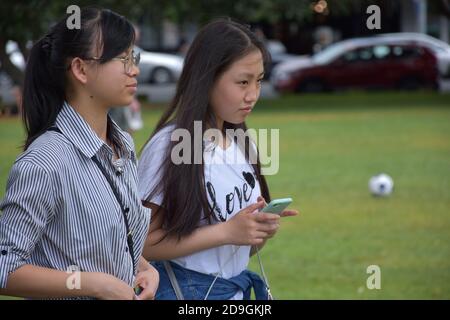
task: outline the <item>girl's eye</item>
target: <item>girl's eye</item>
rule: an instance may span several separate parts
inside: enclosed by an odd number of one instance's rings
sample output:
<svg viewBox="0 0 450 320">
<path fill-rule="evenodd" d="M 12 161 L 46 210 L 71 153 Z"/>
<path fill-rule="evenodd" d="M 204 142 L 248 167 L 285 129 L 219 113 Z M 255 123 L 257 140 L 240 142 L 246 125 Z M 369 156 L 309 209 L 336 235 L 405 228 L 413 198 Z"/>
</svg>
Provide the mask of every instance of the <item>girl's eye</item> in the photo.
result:
<svg viewBox="0 0 450 320">
<path fill-rule="evenodd" d="M 259 79 L 257 81 L 260 85 L 262 83 L 263 79 L 263 78 Z"/>
<path fill-rule="evenodd" d="M 248 84 L 248 81 L 240 81 L 239 84 L 246 85 Z"/>
</svg>

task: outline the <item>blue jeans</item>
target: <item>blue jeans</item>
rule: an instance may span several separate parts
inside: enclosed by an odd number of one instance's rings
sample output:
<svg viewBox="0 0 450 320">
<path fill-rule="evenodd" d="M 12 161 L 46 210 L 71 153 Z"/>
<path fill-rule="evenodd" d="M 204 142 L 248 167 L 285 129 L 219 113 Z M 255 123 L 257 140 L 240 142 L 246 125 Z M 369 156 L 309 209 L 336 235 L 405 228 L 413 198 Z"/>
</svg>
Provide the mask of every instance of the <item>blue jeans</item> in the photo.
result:
<svg viewBox="0 0 450 320">
<path fill-rule="evenodd" d="M 243 290 L 243 296 L 244 300 L 250 300 L 251 290 L 253 287 L 256 300 L 267 300 L 268 298 L 265 284 L 259 275 L 249 270 L 245 270 L 238 275 L 229 279 L 218 277 L 208 296 L 208 300 L 227 300 L 233 297 L 239 290 Z M 201 273 L 184 268 L 176 263 L 170 262 L 185 300 L 203 300 L 216 276 Z M 166 271 L 163 263 L 158 261 L 151 264 L 158 270 L 160 277 L 159 286 L 156 295 L 156 300 L 176 300 L 177 298 Z"/>
</svg>

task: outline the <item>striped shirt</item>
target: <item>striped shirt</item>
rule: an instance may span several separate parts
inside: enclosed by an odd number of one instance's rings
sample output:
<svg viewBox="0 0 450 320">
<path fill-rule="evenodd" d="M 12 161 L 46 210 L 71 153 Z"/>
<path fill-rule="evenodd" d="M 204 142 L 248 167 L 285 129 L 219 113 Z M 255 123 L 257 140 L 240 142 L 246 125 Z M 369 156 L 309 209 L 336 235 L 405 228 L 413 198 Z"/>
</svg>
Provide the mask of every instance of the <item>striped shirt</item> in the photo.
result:
<svg viewBox="0 0 450 320">
<path fill-rule="evenodd" d="M 123 162 L 121 168 L 113 163 L 113 150 L 102 141 L 80 115 L 69 105 L 65 103 L 56 119 L 55 126 L 62 132 L 48 131 L 35 140 L 24 153 L 17 158 L 11 170 L 4 199 L 0 202 L 0 208 L 3 212 L 0 217 L 0 288 L 6 287 L 8 274 L 25 264 L 30 264 L 65 271 L 100 272 L 110 274 L 132 286 L 134 281 L 133 271 L 137 266 L 147 234 L 150 218 L 150 210 L 142 206 L 137 191 L 137 161 L 131 137 L 120 129 L 114 122 L 110 123 L 111 128 L 123 147 L 118 149 L 119 158 Z M 122 210 L 113 190 L 102 172 L 92 159 L 94 154 L 108 175 L 127 213 L 129 228 L 132 234 L 135 260 L 132 261 L 127 242 L 127 234 Z"/>
</svg>

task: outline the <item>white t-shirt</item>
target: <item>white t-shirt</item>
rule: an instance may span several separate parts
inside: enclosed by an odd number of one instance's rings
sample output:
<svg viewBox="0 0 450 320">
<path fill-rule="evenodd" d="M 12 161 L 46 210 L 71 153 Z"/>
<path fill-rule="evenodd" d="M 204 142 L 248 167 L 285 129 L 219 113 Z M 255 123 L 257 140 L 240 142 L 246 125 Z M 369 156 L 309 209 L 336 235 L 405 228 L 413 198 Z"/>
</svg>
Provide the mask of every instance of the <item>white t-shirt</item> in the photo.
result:
<svg viewBox="0 0 450 320">
<path fill-rule="evenodd" d="M 261 195 L 260 186 L 252 166 L 247 162 L 236 142 L 232 141 L 226 150 L 207 142 L 204 153 L 204 171 L 207 196 L 211 206 L 215 208 L 214 212 L 221 222 L 228 220 L 241 210 L 249 205 L 257 202 L 257 197 Z M 249 260 L 250 246 L 225 245 L 197 252 L 187 256 L 177 258 L 172 261 L 184 267 L 198 272 L 220 276 L 227 279 L 237 275 L 247 268 Z M 171 125 L 164 128 L 158 132 L 144 148 L 138 165 L 139 191 L 140 198 L 145 200 L 155 186 L 159 182 L 161 177 L 158 171 L 162 161 L 167 146 L 170 142 L 170 137 L 175 125 Z M 160 205 L 163 197 L 160 193 L 148 201 Z M 242 299 L 244 295 L 241 291 L 231 299 Z"/>
</svg>

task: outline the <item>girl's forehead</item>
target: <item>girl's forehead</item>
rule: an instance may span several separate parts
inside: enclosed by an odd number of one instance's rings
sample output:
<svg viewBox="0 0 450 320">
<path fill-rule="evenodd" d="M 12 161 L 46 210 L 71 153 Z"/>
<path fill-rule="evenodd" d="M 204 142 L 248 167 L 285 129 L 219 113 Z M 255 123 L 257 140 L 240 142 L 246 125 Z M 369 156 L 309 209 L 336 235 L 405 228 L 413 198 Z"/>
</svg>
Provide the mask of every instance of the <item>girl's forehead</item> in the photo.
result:
<svg viewBox="0 0 450 320">
<path fill-rule="evenodd" d="M 232 63 L 230 67 L 230 71 L 237 72 L 243 72 L 248 71 L 255 72 L 259 72 L 263 71 L 263 56 L 259 50 L 255 50 L 251 52 L 240 58 Z M 262 69 L 261 71 L 258 70 Z"/>
<path fill-rule="evenodd" d="M 91 52 L 94 56 L 99 57 L 101 57 L 103 54 L 104 48 L 104 44 L 100 42 L 101 43 L 95 43 L 92 45 Z M 127 48 L 122 51 L 123 52 L 118 53 L 118 55 L 124 55 L 124 54 L 128 55 L 134 48 L 134 43 Z"/>
</svg>

